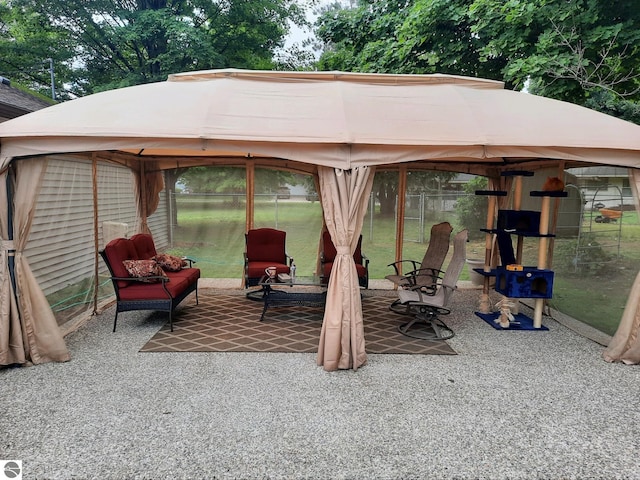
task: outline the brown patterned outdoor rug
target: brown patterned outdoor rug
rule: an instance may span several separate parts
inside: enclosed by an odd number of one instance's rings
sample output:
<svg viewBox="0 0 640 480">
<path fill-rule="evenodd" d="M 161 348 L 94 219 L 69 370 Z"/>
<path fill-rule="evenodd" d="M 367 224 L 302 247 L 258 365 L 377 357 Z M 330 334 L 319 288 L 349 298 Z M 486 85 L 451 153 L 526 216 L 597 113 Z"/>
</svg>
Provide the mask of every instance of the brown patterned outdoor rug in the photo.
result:
<svg viewBox="0 0 640 480">
<path fill-rule="evenodd" d="M 151 352 L 317 352 L 323 316 L 322 308 L 306 307 L 273 307 L 267 311 L 264 321 L 259 321 L 263 303 L 249 300 L 239 295 L 201 295 L 198 306 L 188 302 L 174 314 L 174 332 L 170 331 L 168 323 L 161 328 L 140 351 Z M 406 337 L 397 331 L 397 326 L 407 321 L 402 316 L 389 311 L 388 306 L 394 298 L 384 297 L 370 297 L 362 299 L 367 353 L 456 355 L 446 341 L 431 341 Z"/>
</svg>

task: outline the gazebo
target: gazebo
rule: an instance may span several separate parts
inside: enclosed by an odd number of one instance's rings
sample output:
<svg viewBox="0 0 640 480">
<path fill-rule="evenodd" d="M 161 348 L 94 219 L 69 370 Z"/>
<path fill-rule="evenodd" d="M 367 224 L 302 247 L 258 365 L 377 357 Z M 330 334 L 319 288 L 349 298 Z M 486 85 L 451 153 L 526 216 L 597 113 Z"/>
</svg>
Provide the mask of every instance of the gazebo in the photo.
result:
<svg viewBox="0 0 640 480">
<path fill-rule="evenodd" d="M 376 167 L 393 166 L 400 171 L 400 195 L 404 194 L 407 167 L 485 175 L 497 187 L 504 171 L 553 167 L 558 169 L 593 164 L 627 167 L 636 193 L 640 163 L 640 126 L 568 103 L 504 89 L 502 82 L 446 75 L 400 75 L 323 72 L 244 71 L 231 69 L 174 74 L 165 82 L 113 90 L 56 105 L 0 124 L 0 195 L 3 207 L 0 212 L 0 364 L 67 360 L 69 356 L 50 308 L 22 251 L 29 237 L 30 219 L 47 157 L 64 153 L 86 162 L 108 161 L 127 166 L 136 173 L 140 232 L 147 230 L 146 219 L 155 209 L 157 194 L 163 188 L 161 170 L 179 167 L 219 164 L 245 166 L 247 174 L 247 229 L 252 227 L 252 200 L 255 167 L 294 168 L 317 175 L 324 220 L 338 252 L 334 268 L 341 273 L 330 278 L 317 362 L 327 370 L 358 368 L 367 362 L 357 274 L 352 256 L 361 230 Z M 640 342 L 630 346 L 623 334 L 630 333 L 640 297 L 637 279 L 618 333 L 608 351 L 609 360 L 640 358 Z"/>
</svg>

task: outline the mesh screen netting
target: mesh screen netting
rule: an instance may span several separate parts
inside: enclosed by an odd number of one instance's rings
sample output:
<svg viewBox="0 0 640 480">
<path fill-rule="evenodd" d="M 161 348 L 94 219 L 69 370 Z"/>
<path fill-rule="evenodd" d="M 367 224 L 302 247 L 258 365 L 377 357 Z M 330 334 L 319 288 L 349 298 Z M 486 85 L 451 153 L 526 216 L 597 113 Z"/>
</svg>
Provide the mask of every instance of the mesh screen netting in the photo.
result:
<svg viewBox="0 0 640 480">
<path fill-rule="evenodd" d="M 106 162 L 97 162 L 97 204 L 94 208 L 93 171 L 91 162 L 68 156 L 51 156 L 48 161 L 25 254 L 60 324 L 80 315 L 93 312 L 94 304 L 113 298 L 113 290 L 104 263 L 96 254 L 96 246 L 101 249 L 111 238 L 134 235 L 138 228 L 134 176 L 128 168 Z M 615 332 L 640 261 L 637 247 L 640 228 L 629 192 L 605 195 L 600 187 L 590 196 L 589 187 L 567 185 L 568 198 L 560 201 L 557 232 L 549 265 L 555 272 L 552 306 L 607 333 Z M 247 218 L 246 173 L 243 168 L 219 167 L 208 169 L 201 167 L 176 176 L 161 193 L 158 209 L 147 220 L 158 250 L 194 258 L 204 277 L 242 279 Z M 480 177 L 410 171 L 407 177 L 407 192 L 404 209 L 404 226 L 401 259 L 421 260 L 426 250 L 432 224 L 449 221 L 456 232 L 464 228 L 470 229 L 467 258 L 483 261 L 488 200 L 473 193 L 487 187 Z M 309 276 L 316 274 L 323 223 L 321 206 L 312 176 L 256 168 L 253 228 L 268 227 L 286 231 L 286 252 L 295 259 L 298 275 Z M 382 279 L 394 271 L 389 265 L 396 259 L 398 172 L 379 171 L 376 176 L 362 230 L 362 252 L 369 260 L 369 279 Z M 538 243 L 535 237 L 522 240 L 521 264 L 537 265 Z M 600 209 L 614 203 L 621 206 L 620 218 L 607 219 Z M 526 210 L 540 209 L 536 199 L 527 199 L 522 208 Z M 470 279 L 472 272 L 468 266 L 461 276 L 462 280 Z M 518 239 L 512 241 L 517 252 Z"/>
</svg>

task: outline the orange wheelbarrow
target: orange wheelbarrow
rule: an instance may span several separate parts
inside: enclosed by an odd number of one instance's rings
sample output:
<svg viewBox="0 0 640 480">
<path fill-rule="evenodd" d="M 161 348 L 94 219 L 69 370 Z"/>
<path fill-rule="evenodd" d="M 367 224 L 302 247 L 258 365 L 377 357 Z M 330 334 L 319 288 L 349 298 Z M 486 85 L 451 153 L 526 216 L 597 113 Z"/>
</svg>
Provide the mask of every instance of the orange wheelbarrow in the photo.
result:
<svg viewBox="0 0 640 480">
<path fill-rule="evenodd" d="M 606 223 L 617 222 L 618 219 L 622 217 L 622 210 L 618 210 L 606 208 L 599 209 L 600 215 L 595 217 L 595 223 Z"/>
</svg>

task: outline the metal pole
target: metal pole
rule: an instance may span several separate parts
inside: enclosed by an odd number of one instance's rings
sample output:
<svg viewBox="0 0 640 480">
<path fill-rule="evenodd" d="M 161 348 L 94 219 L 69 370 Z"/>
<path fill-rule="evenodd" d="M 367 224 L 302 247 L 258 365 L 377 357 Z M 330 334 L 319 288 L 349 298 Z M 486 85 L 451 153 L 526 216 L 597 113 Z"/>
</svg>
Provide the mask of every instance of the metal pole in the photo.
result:
<svg viewBox="0 0 640 480">
<path fill-rule="evenodd" d="M 51 98 L 56 101 L 55 86 L 55 80 L 54 69 L 53 60 L 52 58 L 48 58 L 49 64 L 49 69 L 51 81 Z"/>
<path fill-rule="evenodd" d="M 425 239 L 424 239 L 425 217 L 424 219 L 425 209 L 425 196 L 424 192 L 421 192 L 420 196 L 420 200 L 419 223 L 419 237 L 418 239 L 419 243 L 424 243 Z"/>
<path fill-rule="evenodd" d="M 168 199 L 169 231 L 169 244 L 173 247 L 174 228 L 173 219 L 174 218 L 173 213 L 173 198 L 175 198 L 177 203 L 177 199 L 175 191 L 168 190 L 168 194 L 169 200 Z"/>
<path fill-rule="evenodd" d="M 18 292 L 15 275 L 15 247 L 13 243 L 14 237 L 14 192 L 12 180 L 15 174 L 14 171 L 15 166 L 11 163 L 6 175 L 6 184 L 7 210 L 7 251 L 8 249 L 7 261 L 9 276 L 15 297 L 16 303 L 18 302 Z"/>
<path fill-rule="evenodd" d="M 369 229 L 369 235 L 370 241 L 373 241 L 373 223 L 374 217 L 375 201 L 375 197 L 373 193 L 371 193 L 370 196 L 370 205 L 369 210 L 370 214 Z"/>
</svg>

